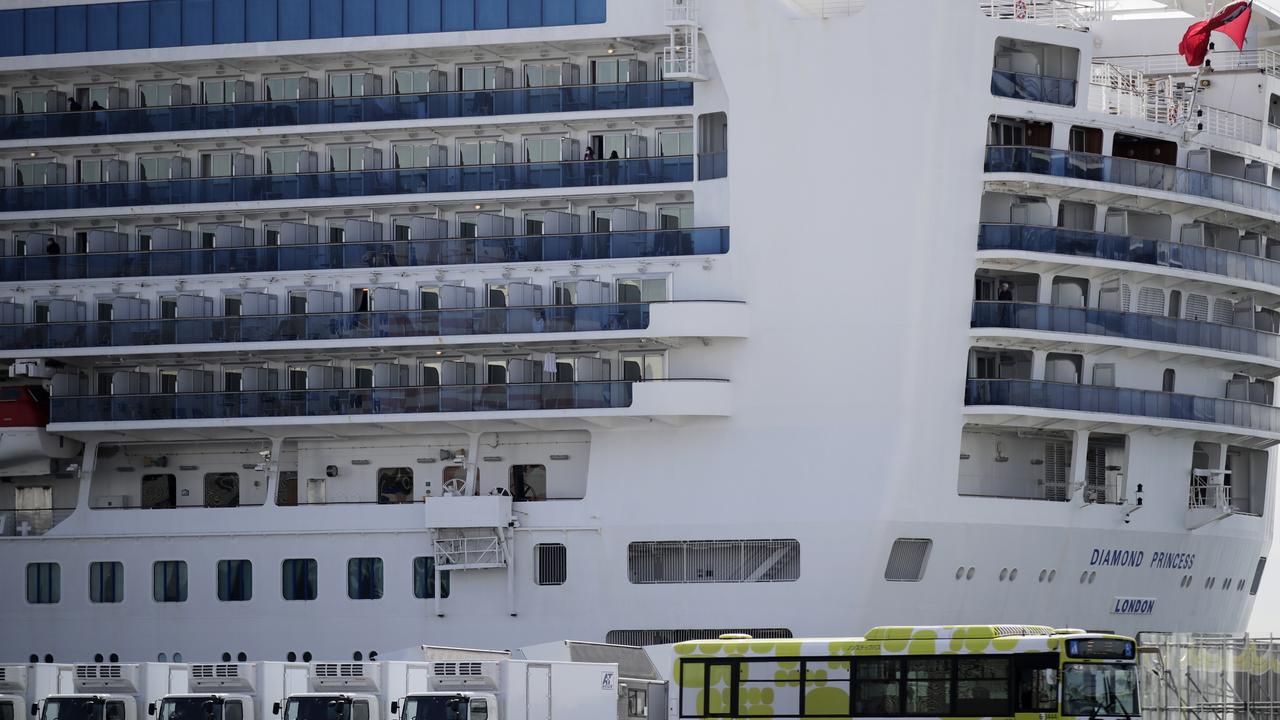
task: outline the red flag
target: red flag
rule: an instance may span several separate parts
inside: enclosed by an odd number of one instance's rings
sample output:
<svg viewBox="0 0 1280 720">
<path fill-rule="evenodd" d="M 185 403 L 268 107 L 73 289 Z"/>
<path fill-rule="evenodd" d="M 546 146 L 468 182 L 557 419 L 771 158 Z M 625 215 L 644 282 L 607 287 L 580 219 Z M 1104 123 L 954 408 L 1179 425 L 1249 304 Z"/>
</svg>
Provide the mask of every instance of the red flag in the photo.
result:
<svg viewBox="0 0 1280 720">
<path fill-rule="evenodd" d="M 1198 22 L 1188 28 L 1178 48 L 1189 66 L 1197 67 L 1203 64 L 1208 51 L 1211 33 L 1216 30 L 1225 34 L 1233 40 L 1239 49 L 1243 50 L 1247 29 L 1251 19 L 1251 11 L 1253 0 L 1240 0 L 1229 5 L 1209 19 Z"/>
</svg>

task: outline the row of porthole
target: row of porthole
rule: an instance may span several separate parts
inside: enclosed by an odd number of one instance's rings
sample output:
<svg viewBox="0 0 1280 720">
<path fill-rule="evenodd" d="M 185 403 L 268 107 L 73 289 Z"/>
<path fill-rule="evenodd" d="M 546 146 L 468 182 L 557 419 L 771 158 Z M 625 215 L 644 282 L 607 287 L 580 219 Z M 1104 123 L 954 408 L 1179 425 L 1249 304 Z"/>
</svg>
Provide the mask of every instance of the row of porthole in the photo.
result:
<svg viewBox="0 0 1280 720">
<path fill-rule="evenodd" d="M 357 650 L 352 653 L 352 661 L 359 662 L 365 659 L 365 654 Z M 286 656 L 287 661 L 294 662 L 298 660 L 298 654 L 290 650 Z M 369 661 L 376 661 L 378 656 L 378 651 L 374 650 L 369 650 L 367 656 Z M 310 662 L 312 659 L 312 654 L 308 651 L 304 651 L 301 656 L 302 662 Z M 240 660 L 244 662 L 244 653 L 240 653 Z M 224 661 L 227 661 L 227 654 L 224 653 Z"/>
<path fill-rule="evenodd" d="M 955 573 L 955 580 L 972 580 L 975 574 L 977 568 L 971 566 L 960 566 Z M 1019 572 L 1017 568 L 1002 568 L 997 578 L 1001 582 L 1007 581 L 1012 582 L 1016 580 Z M 1056 577 L 1056 569 L 1042 569 L 1039 574 L 1038 578 L 1038 582 L 1053 582 Z"/>
<path fill-rule="evenodd" d="M 1217 582 L 1217 578 L 1213 577 L 1207 577 L 1204 584 L 1204 589 L 1212 589 Z M 1233 580 L 1232 578 L 1223 578 L 1220 587 L 1221 590 L 1230 590 Z M 1245 579 L 1239 579 L 1235 581 L 1236 591 L 1244 591 Z M 1190 586 L 1191 576 L 1186 576 L 1186 586 Z"/>
</svg>

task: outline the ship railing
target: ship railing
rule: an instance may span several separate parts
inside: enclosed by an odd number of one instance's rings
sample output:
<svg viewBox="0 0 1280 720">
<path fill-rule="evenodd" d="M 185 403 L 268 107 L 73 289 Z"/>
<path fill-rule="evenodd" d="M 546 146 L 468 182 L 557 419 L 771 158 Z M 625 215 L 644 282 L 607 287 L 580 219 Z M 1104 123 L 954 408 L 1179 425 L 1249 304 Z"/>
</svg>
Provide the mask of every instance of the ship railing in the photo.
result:
<svg viewBox="0 0 1280 720">
<path fill-rule="evenodd" d="M 1188 509 L 1219 508 L 1226 508 L 1231 506 L 1231 486 L 1211 483 L 1198 475 L 1193 480 L 1190 490 Z"/>
<path fill-rule="evenodd" d="M 1263 141 L 1264 125 L 1262 121 L 1236 113 L 1206 106 L 1197 106 L 1191 122 L 1196 129 L 1220 137 L 1242 141 L 1259 146 Z"/>
<path fill-rule="evenodd" d="M 31 537 L 44 535 L 57 525 L 66 519 L 75 511 L 75 507 L 46 507 L 44 508 L 0 509 L 0 537 Z"/>
<path fill-rule="evenodd" d="M 1168 77 L 1150 77 L 1141 70 L 1104 61 L 1096 61 L 1090 65 L 1090 88 L 1087 107 L 1090 111 L 1169 125 L 1177 125 L 1187 120 L 1191 110 L 1190 93 L 1181 89 Z"/>
<path fill-rule="evenodd" d="M 980 7 L 985 14 L 995 19 L 1078 28 L 1083 28 L 1090 22 L 1102 20 L 1106 4 L 1105 0 L 980 0 Z"/>
<path fill-rule="evenodd" d="M 1280 53 L 1266 49 L 1235 52 L 1215 52 L 1209 57 L 1207 67 L 1215 71 L 1257 71 L 1280 78 Z M 1187 75 L 1197 73 L 1201 68 L 1194 66 L 1188 66 L 1180 54 L 1157 54 L 1155 55 L 1111 56 L 1097 58 L 1099 61 L 1137 70 L 1148 75 Z"/>
</svg>

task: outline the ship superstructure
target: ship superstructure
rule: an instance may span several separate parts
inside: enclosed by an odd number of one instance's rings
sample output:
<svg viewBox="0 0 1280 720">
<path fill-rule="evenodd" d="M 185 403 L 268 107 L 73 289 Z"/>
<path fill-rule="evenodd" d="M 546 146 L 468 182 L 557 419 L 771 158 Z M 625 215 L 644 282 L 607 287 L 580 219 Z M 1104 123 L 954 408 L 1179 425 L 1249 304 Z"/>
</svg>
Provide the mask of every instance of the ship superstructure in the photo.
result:
<svg viewBox="0 0 1280 720">
<path fill-rule="evenodd" d="M 146 0 L 82 5 L 27 1 L 0 12 L 0 168 L 0 354 L 11 364 L 0 452 L 0 660 L 357 660 L 418 644 L 509 647 L 563 637 L 644 645 L 733 630 L 769 637 L 845 632 L 866 625 L 972 622 L 1014 616 L 1097 630 L 1242 630 L 1269 548 L 1280 348 L 1279 60 L 1266 48 L 1211 54 L 1212 73 L 1168 58 L 1189 18 L 1135 19 L 1117 2 L 708 0 Z M 1259 5 L 1250 37 L 1267 44 L 1274 18 Z"/>
</svg>

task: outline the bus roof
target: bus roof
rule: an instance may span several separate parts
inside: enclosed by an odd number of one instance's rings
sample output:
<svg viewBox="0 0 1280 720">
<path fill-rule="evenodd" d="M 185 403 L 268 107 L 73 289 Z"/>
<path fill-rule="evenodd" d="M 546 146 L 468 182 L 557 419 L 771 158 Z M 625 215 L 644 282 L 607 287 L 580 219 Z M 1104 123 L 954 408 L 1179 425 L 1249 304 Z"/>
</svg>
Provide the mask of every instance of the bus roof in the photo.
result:
<svg viewBox="0 0 1280 720">
<path fill-rule="evenodd" d="M 899 652 L 898 644 L 909 654 L 932 653 L 938 641 L 972 653 L 992 642 L 997 650 L 1009 651 L 1016 647 L 1057 647 L 1058 638 L 1098 634 L 1076 629 L 1056 629 L 1050 626 L 1026 624 L 1002 624 L 994 625 L 882 626 L 873 628 L 863 637 L 790 638 L 784 639 L 757 639 L 737 633 L 703 640 L 689 640 L 674 645 L 677 655 L 694 656 L 710 653 L 758 653 L 799 652 L 801 647 L 825 646 L 838 654 L 861 652 L 852 650 L 855 645 L 873 654 L 892 648 L 892 652 Z"/>
</svg>

